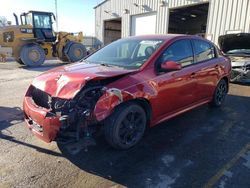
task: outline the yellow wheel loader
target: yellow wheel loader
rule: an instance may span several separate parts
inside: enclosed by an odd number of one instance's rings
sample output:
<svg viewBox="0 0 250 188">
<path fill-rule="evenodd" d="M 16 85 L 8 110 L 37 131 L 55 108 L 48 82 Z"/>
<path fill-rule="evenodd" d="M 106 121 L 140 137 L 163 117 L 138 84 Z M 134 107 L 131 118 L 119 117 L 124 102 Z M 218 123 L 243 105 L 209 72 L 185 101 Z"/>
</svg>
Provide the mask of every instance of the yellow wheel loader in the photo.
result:
<svg viewBox="0 0 250 188">
<path fill-rule="evenodd" d="M 53 57 L 58 57 L 60 60 L 65 61 L 74 62 L 78 61 L 87 55 L 87 51 L 84 45 L 82 44 L 83 38 L 82 32 L 76 33 L 58 32 L 54 32 L 52 26 L 53 20 L 55 20 L 55 17 L 53 13 L 49 12 L 30 11 L 20 15 L 20 19 L 21 23 L 19 25 L 19 20 L 16 14 L 14 14 L 16 21 L 16 25 L 0 27 L 0 48 L 12 49 L 12 55 L 20 64 L 24 64 L 28 66 L 39 66 L 44 63 L 45 59 L 49 59 Z"/>
</svg>

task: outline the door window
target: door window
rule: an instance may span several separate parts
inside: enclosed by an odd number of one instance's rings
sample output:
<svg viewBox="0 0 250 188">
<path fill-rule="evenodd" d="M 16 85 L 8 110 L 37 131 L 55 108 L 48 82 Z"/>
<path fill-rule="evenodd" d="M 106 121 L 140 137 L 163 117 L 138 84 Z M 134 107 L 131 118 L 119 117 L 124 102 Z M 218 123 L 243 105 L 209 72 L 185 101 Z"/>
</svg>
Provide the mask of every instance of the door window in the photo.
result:
<svg viewBox="0 0 250 188">
<path fill-rule="evenodd" d="M 214 48 L 210 43 L 200 40 L 194 40 L 194 49 L 197 63 L 198 62 L 209 60 L 213 58 L 215 58 L 215 52 Z"/>
<path fill-rule="evenodd" d="M 174 61 L 181 64 L 183 67 L 192 64 L 194 61 L 192 48 L 190 40 L 180 40 L 174 43 L 164 51 L 160 58 L 160 63 L 162 63 L 168 61 Z"/>
</svg>

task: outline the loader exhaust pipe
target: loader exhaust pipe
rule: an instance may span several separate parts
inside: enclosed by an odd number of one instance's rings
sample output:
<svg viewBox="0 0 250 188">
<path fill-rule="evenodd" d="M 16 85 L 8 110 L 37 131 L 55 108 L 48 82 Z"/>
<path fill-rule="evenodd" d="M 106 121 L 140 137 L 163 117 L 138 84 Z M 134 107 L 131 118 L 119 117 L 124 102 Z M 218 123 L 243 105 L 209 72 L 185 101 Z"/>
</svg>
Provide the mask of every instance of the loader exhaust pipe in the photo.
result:
<svg viewBox="0 0 250 188">
<path fill-rule="evenodd" d="M 19 25 L 19 23 L 17 15 L 14 13 L 13 14 L 15 18 L 16 24 L 17 25 Z"/>
</svg>

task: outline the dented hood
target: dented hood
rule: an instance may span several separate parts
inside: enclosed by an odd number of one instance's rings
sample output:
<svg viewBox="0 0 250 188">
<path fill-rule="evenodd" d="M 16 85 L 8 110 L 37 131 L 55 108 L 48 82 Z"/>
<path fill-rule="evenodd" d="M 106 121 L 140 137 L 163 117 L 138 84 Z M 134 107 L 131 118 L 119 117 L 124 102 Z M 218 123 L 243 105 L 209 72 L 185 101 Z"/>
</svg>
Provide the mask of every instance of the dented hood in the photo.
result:
<svg viewBox="0 0 250 188">
<path fill-rule="evenodd" d="M 99 80 L 113 77 L 127 74 L 136 70 L 128 70 L 120 68 L 114 67 L 106 67 L 101 65 L 95 64 L 89 64 L 81 62 L 80 63 L 76 63 L 56 68 L 46 72 L 35 78 L 32 83 L 33 86 L 51 95 L 52 97 L 56 97 L 66 99 L 70 99 L 74 97 L 89 80 Z"/>
<path fill-rule="evenodd" d="M 250 49 L 250 33 L 240 33 L 236 34 L 229 34 L 220 36 L 218 40 L 219 45 L 221 50 L 225 53 L 226 53 L 231 50 L 242 49 Z"/>
</svg>

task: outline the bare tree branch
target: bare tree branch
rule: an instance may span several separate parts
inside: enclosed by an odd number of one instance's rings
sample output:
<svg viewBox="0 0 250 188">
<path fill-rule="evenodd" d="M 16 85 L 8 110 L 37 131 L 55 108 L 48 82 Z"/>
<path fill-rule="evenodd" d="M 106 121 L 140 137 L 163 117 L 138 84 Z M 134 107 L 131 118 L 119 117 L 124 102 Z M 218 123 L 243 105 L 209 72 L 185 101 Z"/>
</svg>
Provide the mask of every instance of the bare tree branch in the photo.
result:
<svg viewBox="0 0 250 188">
<path fill-rule="evenodd" d="M 2 16 L 0 16 L 0 27 L 7 26 L 8 25 L 8 21 L 7 21 L 6 17 Z"/>
</svg>

